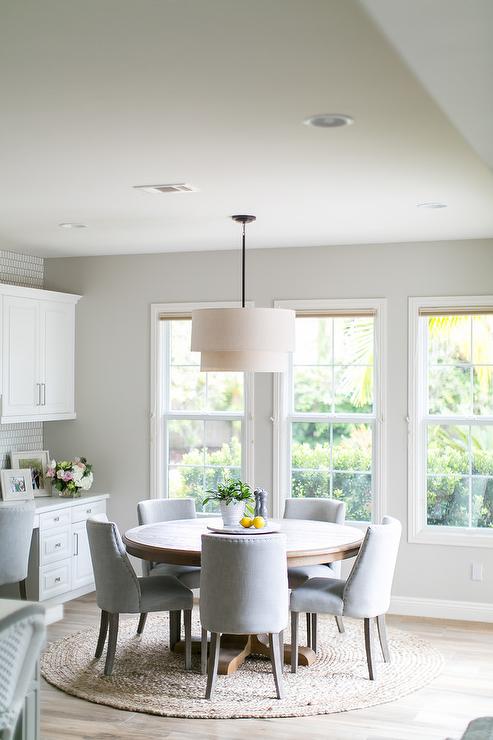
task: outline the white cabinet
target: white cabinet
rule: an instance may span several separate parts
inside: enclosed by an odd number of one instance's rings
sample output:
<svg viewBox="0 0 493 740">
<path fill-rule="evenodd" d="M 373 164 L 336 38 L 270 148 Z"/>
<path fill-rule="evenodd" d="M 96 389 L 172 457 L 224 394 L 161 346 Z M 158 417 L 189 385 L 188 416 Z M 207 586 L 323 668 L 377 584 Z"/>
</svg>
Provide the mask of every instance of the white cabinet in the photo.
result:
<svg viewBox="0 0 493 740">
<path fill-rule="evenodd" d="M 88 584 L 93 583 L 94 578 L 85 521 L 83 521 L 72 525 L 72 536 L 74 544 L 74 553 L 72 565 L 72 590 L 80 588 Z"/>
<path fill-rule="evenodd" d="M 35 421 L 44 421 L 75 418 L 74 380 L 75 328 L 75 306 L 80 297 L 74 295 L 34 289 L 0 285 L 0 294 L 2 313 L 2 339 L 1 344 L 2 362 L 2 400 L 0 423 Z"/>
</svg>

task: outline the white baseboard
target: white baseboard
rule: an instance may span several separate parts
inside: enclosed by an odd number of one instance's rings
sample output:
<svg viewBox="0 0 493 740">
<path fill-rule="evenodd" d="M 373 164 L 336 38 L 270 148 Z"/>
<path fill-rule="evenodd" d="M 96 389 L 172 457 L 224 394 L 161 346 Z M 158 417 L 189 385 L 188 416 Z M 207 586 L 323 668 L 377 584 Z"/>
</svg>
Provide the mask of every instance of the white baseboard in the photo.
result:
<svg viewBox="0 0 493 740">
<path fill-rule="evenodd" d="M 488 603 L 446 600 L 416 597 L 392 596 L 389 613 L 398 615 L 428 617 L 444 619 L 486 622 L 493 623 L 493 603 Z"/>
</svg>

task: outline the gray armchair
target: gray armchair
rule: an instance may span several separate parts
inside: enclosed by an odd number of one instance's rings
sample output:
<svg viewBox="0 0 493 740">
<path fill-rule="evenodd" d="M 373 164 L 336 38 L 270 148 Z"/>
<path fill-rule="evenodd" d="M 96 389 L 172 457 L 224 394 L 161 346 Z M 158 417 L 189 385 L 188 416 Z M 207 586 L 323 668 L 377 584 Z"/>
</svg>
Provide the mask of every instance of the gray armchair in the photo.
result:
<svg viewBox="0 0 493 740">
<path fill-rule="evenodd" d="M 308 498 L 290 498 L 285 501 L 284 519 L 300 519 L 333 523 L 345 525 L 345 503 L 334 499 Z M 292 567 L 288 569 L 288 582 L 290 590 L 297 588 L 311 578 L 340 578 L 341 572 L 341 561 L 326 564 Z M 306 617 L 307 644 L 313 649 L 313 635 L 314 629 L 313 625 L 317 617 L 307 612 Z M 334 616 L 340 634 L 344 632 L 343 620 L 341 616 Z"/>
<path fill-rule="evenodd" d="M 28 565 L 35 513 L 35 507 L 33 502 L 18 504 L 0 504 L 0 585 L 18 583 L 21 599 L 25 600 L 27 596 L 26 591 L 26 581 L 28 570 Z"/>
<path fill-rule="evenodd" d="M 18 719 L 22 709 L 27 692 L 35 674 L 35 667 L 43 645 L 46 632 L 43 607 L 37 604 L 27 604 L 21 607 L 13 609 L 9 606 L 13 603 L 8 601 L 0 606 L 0 739 L 5 740 L 12 740 Z"/>
<path fill-rule="evenodd" d="M 170 611 L 170 648 L 172 649 L 179 638 L 177 627 L 182 609 L 184 613 L 185 631 L 185 669 L 191 669 L 191 617 L 193 602 L 193 593 L 173 576 L 137 577 L 128 557 L 116 524 L 108 521 L 106 515 L 100 514 L 88 519 L 86 524 L 95 579 L 97 603 L 101 611 L 100 631 L 95 655 L 98 659 L 102 654 L 109 627 L 109 635 L 104 675 L 111 675 L 116 651 L 120 613 L 141 613 L 137 630 L 140 635 L 144 627 L 148 612 L 163 611 Z"/>
<path fill-rule="evenodd" d="M 196 518 L 195 502 L 192 498 L 172 499 L 159 498 L 144 500 L 138 503 L 137 510 L 139 525 L 144 525 L 170 521 Z M 143 561 L 143 574 L 152 576 L 163 575 L 174 576 L 185 585 L 192 589 L 198 589 L 200 585 L 200 567 L 148 562 Z"/>
<path fill-rule="evenodd" d="M 283 665 L 283 632 L 288 622 L 288 590 L 286 560 L 286 537 L 281 534 L 251 536 L 243 535 L 236 537 L 232 536 L 207 534 L 202 536 L 202 572 L 200 610 L 202 629 L 202 658 L 204 662 L 208 632 L 212 633 L 209 659 L 206 699 L 212 698 L 217 675 L 221 634 L 259 634 L 268 633 L 277 698 L 281 699 L 283 695 L 282 671 Z"/>
<path fill-rule="evenodd" d="M 390 604 L 392 582 L 396 563 L 401 533 L 401 523 L 396 519 L 385 516 L 381 525 L 369 525 L 356 560 L 347 580 L 319 578 L 313 578 L 292 592 L 290 601 L 292 644 L 292 660 L 291 669 L 295 674 L 297 666 L 298 622 L 299 612 L 311 612 L 314 616 L 313 629 L 315 634 L 312 638 L 316 646 L 316 615 L 322 613 L 340 616 L 344 615 L 364 619 L 365 646 L 370 680 L 374 680 L 376 674 L 374 660 L 372 634 L 372 619 L 376 620 L 384 662 L 390 662 L 390 655 L 386 633 L 385 616 Z"/>
</svg>

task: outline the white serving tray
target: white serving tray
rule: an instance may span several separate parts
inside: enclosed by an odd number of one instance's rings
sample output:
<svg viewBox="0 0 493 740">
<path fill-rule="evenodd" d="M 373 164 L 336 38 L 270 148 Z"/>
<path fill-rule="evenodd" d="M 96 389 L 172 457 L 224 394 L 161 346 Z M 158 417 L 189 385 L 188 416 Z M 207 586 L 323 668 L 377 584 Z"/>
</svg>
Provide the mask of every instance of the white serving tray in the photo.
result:
<svg viewBox="0 0 493 740">
<path fill-rule="evenodd" d="M 277 523 L 268 523 L 265 527 L 258 529 L 252 526 L 249 528 L 245 528 L 239 524 L 237 525 L 226 527 L 216 527 L 207 525 L 207 529 L 215 533 L 228 534 L 234 534 L 255 535 L 273 533 L 280 531 L 280 525 Z"/>
</svg>

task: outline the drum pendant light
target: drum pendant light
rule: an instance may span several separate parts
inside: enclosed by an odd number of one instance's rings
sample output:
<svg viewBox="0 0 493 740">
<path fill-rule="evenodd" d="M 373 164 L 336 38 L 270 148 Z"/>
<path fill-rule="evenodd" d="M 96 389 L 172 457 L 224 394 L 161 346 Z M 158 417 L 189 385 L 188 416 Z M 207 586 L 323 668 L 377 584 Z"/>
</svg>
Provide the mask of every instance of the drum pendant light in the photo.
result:
<svg viewBox="0 0 493 740">
<path fill-rule="evenodd" d="M 286 309 L 245 307 L 245 283 L 246 224 L 255 221 L 257 217 L 250 215 L 235 215 L 231 218 L 242 225 L 242 306 L 237 308 L 225 308 L 199 309 L 192 311 L 192 331 L 191 350 L 201 352 L 201 371 L 284 372 L 287 368 L 289 352 L 294 352 L 295 336 L 295 311 Z"/>
</svg>

